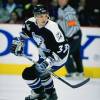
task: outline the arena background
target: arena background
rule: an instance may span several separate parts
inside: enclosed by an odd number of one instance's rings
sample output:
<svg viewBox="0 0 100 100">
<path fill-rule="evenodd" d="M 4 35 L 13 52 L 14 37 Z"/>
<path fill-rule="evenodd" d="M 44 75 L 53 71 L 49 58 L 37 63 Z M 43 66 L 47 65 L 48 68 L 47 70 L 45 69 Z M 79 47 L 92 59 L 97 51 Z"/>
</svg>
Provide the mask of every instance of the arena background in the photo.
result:
<svg viewBox="0 0 100 100">
<path fill-rule="evenodd" d="M 17 75 L 21 75 L 22 72 L 24 68 L 29 66 L 33 63 L 29 61 L 25 58 L 21 57 L 17 57 L 12 54 L 9 52 L 9 48 L 11 44 L 12 38 L 16 36 L 19 36 L 19 34 L 21 31 L 21 29 L 22 25 L 20 24 L 0 24 L 0 74 L 6 74 Z M 85 76 L 89 76 L 95 78 L 100 78 L 100 45 L 99 47 L 100 39 L 100 28 L 86 27 L 81 27 L 83 35 L 82 40 L 82 49 L 81 51 L 82 59 L 84 67 Z M 29 55 L 31 54 L 30 49 L 33 49 L 33 50 L 36 54 L 37 52 L 35 49 L 34 51 L 34 46 L 29 40 L 28 43 L 26 46 L 26 54 Z M 59 76 L 67 75 L 65 74 L 67 73 L 66 71 L 64 67 L 63 67 L 56 72 L 54 73 L 59 74 Z"/>
</svg>

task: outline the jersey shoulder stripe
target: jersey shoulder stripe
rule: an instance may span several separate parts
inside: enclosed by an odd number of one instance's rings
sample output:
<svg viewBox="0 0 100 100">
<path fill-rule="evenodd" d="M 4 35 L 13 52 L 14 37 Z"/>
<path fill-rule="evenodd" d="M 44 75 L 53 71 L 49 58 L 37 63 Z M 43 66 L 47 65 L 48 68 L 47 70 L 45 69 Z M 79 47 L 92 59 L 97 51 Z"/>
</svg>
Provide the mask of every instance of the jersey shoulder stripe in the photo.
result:
<svg viewBox="0 0 100 100">
<path fill-rule="evenodd" d="M 61 30 L 59 29 L 58 24 L 50 20 L 49 20 L 45 27 L 46 28 L 51 31 L 55 38 L 57 42 L 63 42 L 64 40 L 64 36 Z"/>
<path fill-rule="evenodd" d="M 33 17 L 30 18 L 25 21 L 26 24 L 28 21 L 33 22 L 35 23 L 36 21 L 37 20 Z"/>
</svg>

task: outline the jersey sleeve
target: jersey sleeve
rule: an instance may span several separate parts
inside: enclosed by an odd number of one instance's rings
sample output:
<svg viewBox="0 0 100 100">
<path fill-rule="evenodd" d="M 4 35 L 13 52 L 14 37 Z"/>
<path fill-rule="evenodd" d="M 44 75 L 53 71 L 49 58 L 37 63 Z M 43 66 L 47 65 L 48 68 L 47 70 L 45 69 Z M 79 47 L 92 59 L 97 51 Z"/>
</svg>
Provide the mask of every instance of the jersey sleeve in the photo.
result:
<svg viewBox="0 0 100 100">
<path fill-rule="evenodd" d="M 31 33 L 30 35 L 31 29 L 31 22 L 29 21 L 27 21 L 23 24 L 22 29 L 22 33 L 20 35 L 23 37 L 31 37 Z"/>
<path fill-rule="evenodd" d="M 80 25 L 78 19 L 78 18 L 75 12 L 69 12 L 71 13 L 67 12 L 65 14 L 65 22 L 67 29 L 67 33 L 70 38 L 73 34 L 74 34 L 80 29 Z"/>
</svg>

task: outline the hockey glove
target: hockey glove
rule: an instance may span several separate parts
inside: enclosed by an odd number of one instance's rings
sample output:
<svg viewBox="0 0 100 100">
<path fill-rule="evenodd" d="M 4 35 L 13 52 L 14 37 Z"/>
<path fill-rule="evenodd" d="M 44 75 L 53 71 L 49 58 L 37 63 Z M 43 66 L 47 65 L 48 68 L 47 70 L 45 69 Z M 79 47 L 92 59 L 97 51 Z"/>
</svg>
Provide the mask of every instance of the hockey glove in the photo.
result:
<svg viewBox="0 0 100 100">
<path fill-rule="evenodd" d="M 41 77 L 42 76 L 47 75 L 49 73 L 50 74 L 52 70 L 52 68 L 47 65 L 49 65 L 45 60 L 41 63 L 40 64 L 36 64 L 36 66 L 35 66 Z"/>
<path fill-rule="evenodd" d="M 11 53 L 15 54 L 17 56 L 22 56 L 23 54 L 23 41 L 19 40 L 21 39 L 17 37 L 13 39 L 12 44 L 10 48 Z"/>
<path fill-rule="evenodd" d="M 43 63 L 38 64 L 37 62 L 36 67 L 36 68 L 39 73 L 43 73 L 46 72 L 46 68 L 48 65 L 49 64 L 45 61 L 41 62 Z"/>
</svg>

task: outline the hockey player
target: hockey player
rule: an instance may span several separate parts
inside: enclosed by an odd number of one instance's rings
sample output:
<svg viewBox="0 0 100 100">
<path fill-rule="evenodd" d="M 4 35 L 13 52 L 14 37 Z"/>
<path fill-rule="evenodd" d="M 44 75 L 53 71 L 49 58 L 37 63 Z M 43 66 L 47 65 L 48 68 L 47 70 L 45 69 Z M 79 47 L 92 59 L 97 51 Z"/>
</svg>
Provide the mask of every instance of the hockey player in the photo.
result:
<svg viewBox="0 0 100 100">
<path fill-rule="evenodd" d="M 27 100 L 57 100 L 57 96 L 56 91 L 54 87 L 53 81 L 50 75 L 50 72 L 58 69 L 62 66 L 63 66 L 66 61 L 68 57 L 69 51 L 69 45 L 68 45 L 64 35 L 60 29 L 57 23 L 54 22 L 49 19 L 49 16 L 48 11 L 44 5 L 39 4 L 34 7 L 34 17 L 30 18 L 27 20 L 26 20 L 24 25 L 23 25 L 19 40 L 18 38 L 14 40 L 15 42 L 12 43 L 11 52 L 17 55 L 22 55 L 23 49 L 24 40 L 27 38 L 29 38 L 33 39 L 36 46 L 38 47 L 39 51 L 43 51 L 41 52 L 39 52 L 39 60 L 34 64 L 32 66 L 25 69 L 22 74 L 23 79 L 26 80 L 26 81 L 28 85 L 32 90 L 30 95 L 24 99 Z M 17 42 L 20 40 L 20 43 Z M 17 43 L 17 44 L 15 43 L 16 41 Z M 18 45 L 19 44 L 21 45 Z"/>
</svg>

